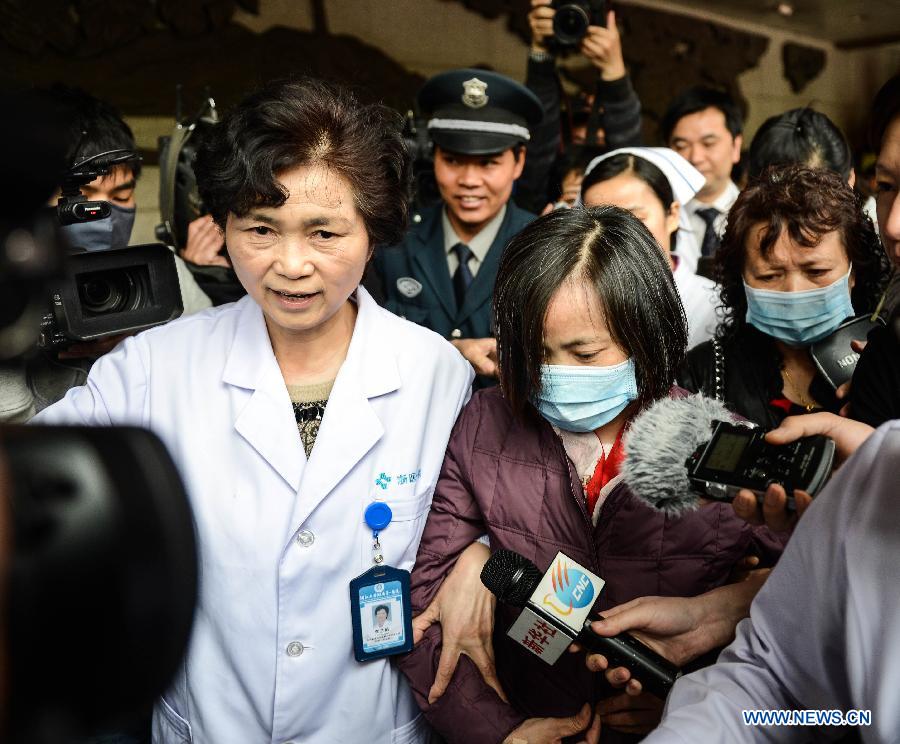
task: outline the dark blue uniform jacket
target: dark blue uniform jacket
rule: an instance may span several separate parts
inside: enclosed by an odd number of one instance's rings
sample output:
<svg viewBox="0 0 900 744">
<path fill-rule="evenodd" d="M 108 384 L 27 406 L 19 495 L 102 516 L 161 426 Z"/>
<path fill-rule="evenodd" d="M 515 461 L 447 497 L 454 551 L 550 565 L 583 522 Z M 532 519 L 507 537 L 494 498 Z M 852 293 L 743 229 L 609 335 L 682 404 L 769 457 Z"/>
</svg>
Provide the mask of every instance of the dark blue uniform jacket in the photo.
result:
<svg viewBox="0 0 900 744">
<path fill-rule="evenodd" d="M 441 215 L 442 203 L 421 211 L 422 219 L 409 230 L 401 243 L 378 251 L 374 259 L 376 271 L 381 280 L 384 293 L 384 306 L 395 314 L 427 327 L 447 338 L 483 338 L 491 336 L 491 304 L 493 289 L 502 252 L 509 240 L 533 219 L 534 215 L 517 207 L 510 200 L 498 233 L 466 294 L 462 307 L 457 307 L 445 250 Z M 411 293 L 418 288 L 411 282 L 402 282 L 406 278 L 412 278 L 421 285 L 421 290 L 411 298 L 401 291 L 397 281 Z"/>
</svg>

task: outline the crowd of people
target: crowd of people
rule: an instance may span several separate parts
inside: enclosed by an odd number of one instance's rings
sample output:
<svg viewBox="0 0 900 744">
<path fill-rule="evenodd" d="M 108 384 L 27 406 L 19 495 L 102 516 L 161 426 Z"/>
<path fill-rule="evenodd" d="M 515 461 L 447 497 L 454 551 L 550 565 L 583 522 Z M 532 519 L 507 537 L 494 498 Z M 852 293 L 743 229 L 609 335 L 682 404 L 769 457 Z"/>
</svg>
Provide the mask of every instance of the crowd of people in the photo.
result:
<svg viewBox="0 0 900 744">
<path fill-rule="evenodd" d="M 873 719 L 856 732 L 864 741 L 897 741 L 900 722 L 892 694 L 900 650 L 895 592 L 900 533 L 892 502 L 900 451 L 900 74 L 885 82 L 872 105 L 870 143 L 877 155 L 874 212 L 859 194 L 850 145 L 835 123 L 809 107 L 767 119 L 745 148 L 741 110 L 725 91 L 693 86 L 673 97 L 655 142 L 643 142 L 640 103 L 626 70 L 614 12 L 587 32 L 577 48 L 597 70 L 596 90 L 564 105 L 552 43 L 554 8 L 533 0 L 526 83 L 483 69 L 452 70 L 429 79 L 417 98 L 431 141 L 438 203 L 410 213 L 411 161 L 397 113 L 332 84 L 306 79 L 276 80 L 247 95 L 203 140 L 193 171 L 207 215 L 191 225 L 177 261 L 185 316 L 151 330 L 40 353 L 0 366 L 1 420 L 147 427 L 162 437 L 179 468 L 191 499 L 199 545 L 200 593 L 191 644 L 181 669 L 146 724 L 104 735 L 107 742 L 209 742 L 548 743 L 820 740 L 817 726 L 752 727 L 741 719 L 744 710 L 870 710 Z M 821 433 L 837 442 L 839 471 L 818 498 L 770 484 L 761 502 L 749 491 L 677 516 L 657 511 L 635 495 L 621 471 L 630 424 L 654 402 L 693 394 L 714 398 L 777 445 Z M 498 603 L 479 580 L 485 561 L 499 549 L 515 550 L 545 571 L 559 551 L 604 579 L 594 631 L 604 636 L 630 631 L 686 672 L 665 701 L 643 689 L 640 678 L 595 653 L 569 653 L 552 668 L 505 636 L 517 612 Z M 140 167 L 134 160 L 85 186 L 85 195 L 112 203 L 111 217 L 62 231 L 73 250 L 97 251 L 128 244 Z M 112 107 L 76 90 L 46 90 L 71 112 L 72 163 L 113 148 L 136 150 L 131 132 Z M 190 272 L 210 265 L 230 271 L 247 295 L 213 308 Z M 747 149 L 747 176 L 739 185 L 731 175 Z M 842 380 L 825 372 L 832 358 L 850 370 Z"/>
</svg>

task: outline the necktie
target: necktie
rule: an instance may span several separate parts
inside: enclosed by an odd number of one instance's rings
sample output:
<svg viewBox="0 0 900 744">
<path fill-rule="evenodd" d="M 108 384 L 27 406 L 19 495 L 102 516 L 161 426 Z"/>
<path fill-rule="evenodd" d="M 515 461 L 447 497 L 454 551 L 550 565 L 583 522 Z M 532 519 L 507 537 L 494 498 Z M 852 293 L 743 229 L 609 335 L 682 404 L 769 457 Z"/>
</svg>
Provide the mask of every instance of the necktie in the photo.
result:
<svg viewBox="0 0 900 744">
<path fill-rule="evenodd" d="M 463 243 L 457 243 L 451 249 L 456 255 L 459 261 L 459 265 L 453 276 L 453 284 L 457 307 L 458 309 L 462 307 L 466 292 L 473 280 L 473 276 L 468 264 L 469 259 L 474 255 L 469 247 Z"/>
<path fill-rule="evenodd" d="M 695 213 L 706 223 L 706 229 L 703 236 L 701 247 L 701 255 L 705 257 L 712 257 L 720 246 L 720 241 L 715 229 L 714 224 L 720 213 L 715 207 L 707 207 L 699 209 Z"/>
</svg>

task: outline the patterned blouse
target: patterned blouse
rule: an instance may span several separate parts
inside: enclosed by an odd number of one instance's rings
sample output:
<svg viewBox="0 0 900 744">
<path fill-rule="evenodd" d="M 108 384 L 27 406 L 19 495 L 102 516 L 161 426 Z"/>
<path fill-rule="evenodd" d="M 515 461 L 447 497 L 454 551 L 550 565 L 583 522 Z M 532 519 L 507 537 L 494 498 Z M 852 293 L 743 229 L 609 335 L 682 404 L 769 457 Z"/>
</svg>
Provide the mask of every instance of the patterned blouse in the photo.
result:
<svg viewBox="0 0 900 744">
<path fill-rule="evenodd" d="M 287 387 L 293 407 L 296 421 L 300 436 L 307 458 L 311 454 L 325 410 L 326 405 L 334 384 L 334 379 L 330 382 L 312 385 L 288 385 Z"/>
</svg>

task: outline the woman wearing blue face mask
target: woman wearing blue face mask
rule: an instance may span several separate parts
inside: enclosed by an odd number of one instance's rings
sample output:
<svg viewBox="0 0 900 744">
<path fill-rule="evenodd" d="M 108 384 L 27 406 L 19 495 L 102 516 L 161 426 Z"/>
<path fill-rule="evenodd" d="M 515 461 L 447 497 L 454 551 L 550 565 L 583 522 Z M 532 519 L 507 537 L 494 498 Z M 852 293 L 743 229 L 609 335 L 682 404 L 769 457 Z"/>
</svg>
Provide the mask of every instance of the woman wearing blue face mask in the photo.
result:
<svg viewBox="0 0 900 744">
<path fill-rule="evenodd" d="M 863 213 L 860 200 L 842 177 L 831 171 L 796 165 L 769 169 L 743 191 L 729 213 L 727 230 L 716 259 L 725 318 L 714 339 L 690 351 L 678 380 L 685 388 L 721 398 L 731 409 L 767 428 L 777 426 L 786 415 L 825 409 L 836 413 L 844 403 L 818 374 L 809 350 L 812 344 L 830 336 L 846 319 L 875 311 L 890 270 L 871 221 Z"/>
<path fill-rule="evenodd" d="M 498 342 L 500 387 L 477 392 L 456 422 L 412 574 L 412 599 L 417 613 L 428 609 L 445 580 L 454 590 L 445 610 L 452 615 L 453 605 L 474 604 L 485 591 L 478 580 L 461 584 L 449 574 L 460 556 L 479 536 L 487 535 L 491 552 L 503 548 L 519 552 L 545 571 L 559 550 L 607 580 L 596 606 L 600 611 L 645 595 L 690 597 L 722 589 L 735 565 L 752 552 L 771 564 L 780 552 L 781 542 L 764 528 L 752 527 L 738 518 L 729 504 L 708 504 L 680 518 L 668 517 L 637 500 L 619 474 L 623 436 L 633 415 L 657 399 L 684 394 L 671 386 L 687 342 L 686 323 L 668 262 L 648 229 L 628 211 L 607 206 L 554 212 L 531 223 L 509 243 L 501 260 L 494 292 L 494 324 Z M 664 701 L 633 689 L 627 693 L 609 686 L 603 676 L 586 670 L 581 654 L 565 654 L 552 668 L 505 636 L 518 610 L 497 604 L 491 657 L 507 701 L 491 689 L 468 659 L 461 660 L 447 690 L 437 699 L 433 689 L 443 642 L 457 646 L 445 614 L 427 630 L 411 654 L 399 660 L 427 717 L 447 742 L 556 741 L 578 733 L 589 742 L 604 741 L 633 741 L 656 724 Z M 723 623 L 736 623 L 747 611 L 752 592 L 729 605 Z M 695 654 L 688 653 L 674 661 L 682 665 Z"/>
</svg>

